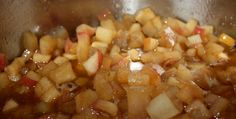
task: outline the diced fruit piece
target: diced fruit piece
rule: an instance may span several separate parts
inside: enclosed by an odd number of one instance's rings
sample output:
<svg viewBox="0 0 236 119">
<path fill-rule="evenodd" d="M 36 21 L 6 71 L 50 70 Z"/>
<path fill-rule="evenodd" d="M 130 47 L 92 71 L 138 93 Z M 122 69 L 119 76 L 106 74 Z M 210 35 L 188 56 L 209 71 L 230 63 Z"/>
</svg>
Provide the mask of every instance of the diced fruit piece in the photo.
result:
<svg viewBox="0 0 236 119">
<path fill-rule="evenodd" d="M 199 100 L 195 100 L 193 103 L 187 106 L 186 111 L 187 113 L 191 113 L 189 114 L 194 118 L 199 118 L 206 119 L 211 117 L 209 116 L 211 116 L 209 111 L 205 105 Z"/>
<path fill-rule="evenodd" d="M 104 55 L 106 53 L 108 46 L 108 44 L 103 42 L 95 41 L 94 41 L 91 46 L 91 47 L 96 48 L 102 52 Z"/>
<path fill-rule="evenodd" d="M 201 36 L 205 35 L 204 34 L 204 29 L 199 26 L 197 26 L 194 31 L 193 34 L 199 34 Z"/>
<path fill-rule="evenodd" d="M 44 77 L 41 79 L 40 80 L 36 86 L 35 89 L 35 94 L 39 97 L 41 97 L 44 93 L 48 91 L 48 89 L 49 89 L 54 86 L 53 83 L 48 80 L 48 78 Z"/>
<path fill-rule="evenodd" d="M 130 34 L 137 31 L 141 31 L 142 29 L 141 30 L 141 25 L 137 23 L 133 23 L 129 29 L 129 32 Z"/>
<path fill-rule="evenodd" d="M 111 115 L 112 116 L 116 116 L 118 111 L 118 109 L 117 105 L 111 102 L 103 100 L 98 100 L 94 105 L 94 107 L 95 109 L 103 111 Z"/>
<path fill-rule="evenodd" d="M 135 20 L 141 23 L 141 24 L 145 24 L 145 23 L 155 17 L 155 13 L 149 8 L 145 8 L 137 12 L 136 17 L 135 15 Z"/>
<path fill-rule="evenodd" d="M 146 107 L 147 107 L 150 100 L 150 96 L 149 98 L 150 93 L 149 89 L 145 87 L 137 86 L 132 86 L 134 87 L 129 87 L 127 90 L 128 107 L 128 118 L 131 119 L 139 119 L 137 118 L 143 119 L 147 118 Z"/>
<path fill-rule="evenodd" d="M 90 36 L 94 35 L 95 31 L 95 28 L 92 27 L 86 24 L 83 24 L 79 25 L 76 29 L 76 33 L 79 34 L 86 34 Z"/>
<path fill-rule="evenodd" d="M 118 63 L 123 57 L 119 54 L 120 52 L 120 47 L 116 45 L 112 45 L 114 46 L 112 47 L 110 52 L 110 56 L 112 59 L 112 64 Z"/>
<path fill-rule="evenodd" d="M 29 31 L 22 34 L 24 35 L 22 36 L 23 40 L 24 49 L 28 49 L 30 51 L 35 51 L 38 47 L 38 40 L 34 33 L 33 33 Z"/>
<path fill-rule="evenodd" d="M 128 44 L 129 42 L 129 47 L 132 48 L 141 48 L 143 45 L 143 41 L 145 36 L 144 35 L 141 31 L 136 31 L 129 34 L 129 36 L 130 38 Z"/>
<path fill-rule="evenodd" d="M 78 62 L 82 63 L 83 62 L 87 60 L 89 56 L 90 44 L 90 39 L 88 35 L 84 34 L 79 34 L 81 35 L 77 35 L 78 40 L 78 44 L 76 49 L 77 53 L 77 56 Z"/>
<path fill-rule="evenodd" d="M 133 72 L 129 75 L 128 80 L 128 84 L 131 86 L 146 86 L 150 84 L 150 79 L 149 75 L 138 72 Z"/>
<path fill-rule="evenodd" d="M 2 53 L 0 53 L 0 72 L 3 71 L 6 66 L 6 58 L 4 54 Z"/>
<path fill-rule="evenodd" d="M 94 84 L 94 90 L 95 88 L 96 92 L 101 99 L 107 100 L 111 100 L 113 97 L 113 91 L 111 85 L 110 85 L 108 80 L 106 79 L 105 78 L 105 73 L 97 73 L 94 79 L 93 86 Z"/>
<path fill-rule="evenodd" d="M 25 59 L 22 57 L 17 57 L 19 58 L 15 58 L 13 62 L 11 64 L 6 67 L 6 73 L 9 75 L 15 75 L 19 74 L 19 73 L 21 69 L 25 64 Z"/>
<path fill-rule="evenodd" d="M 39 81 L 41 78 L 41 76 L 37 73 L 33 71 L 29 71 L 26 75 L 27 77 L 36 81 Z"/>
<path fill-rule="evenodd" d="M 36 53 L 33 55 L 33 61 L 36 63 L 48 63 L 51 58 L 51 55 L 44 54 Z"/>
<path fill-rule="evenodd" d="M 10 84 L 10 79 L 9 81 L 8 77 L 6 73 L 0 73 L 0 91 L 5 88 Z"/>
<path fill-rule="evenodd" d="M 128 52 L 128 54 L 130 58 L 132 61 L 136 61 L 140 60 L 140 57 L 141 55 L 140 51 L 136 50 L 138 49 L 130 49 Z"/>
<path fill-rule="evenodd" d="M 56 38 L 54 39 L 57 40 L 57 48 L 59 49 L 63 49 L 64 48 L 65 40 L 67 40 L 69 38 L 69 34 L 65 27 L 61 26 L 58 26 L 50 30 L 50 35 L 51 33 L 52 37 Z"/>
<path fill-rule="evenodd" d="M 213 34 L 213 26 L 209 25 L 205 25 L 200 27 L 202 28 L 204 33 L 202 34 Z"/>
<path fill-rule="evenodd" d="M 219 38 L 219 42 L 220 42 L 230 47 L 233 47 L 235 44 L 235 39 L 234 39 L 228 35 L 224 33 L 222 33 Z"/>
<path fill-rule="evenodd" d="M 39 74 L 43 76 L 48 76 L 48 75 L 50 72 L 51 71 L 57 68 L 58 67 L 56 63 L 55 65 L 55 63 L 51 61 L 52 62 L 50 62 L 44 66 L 39 70 L 38 71 Z"/>
<path fill-rule="evenodd" d="M 86 85 L 86 83 L 90 80 L 87 78 L 83 77 L 79 77 L 75 82 L 75 84 L 79 85 L 77 86 L 82 86 Z"/>
<path fill-rule="evenodd" d="M 216 116 L 220 113 L 226 110 L 230 103 L 229 100 L 226 99 L 222 97 L 218 97 L 215 101 L 215 102 L 212 106 L 211 104 L 210 111 L 214 116 Z"/>
<path fill-rule="evenodd" d="M 116 30 L 114 22 L 110 19 L 104 19 L 100 21 L 101 27 L 112 30 L 115 34 Z"/>
<path fill-rule="evenodd" d="M 88 74 L 88 75 L 92 75 L 96 73 L 100 66 L 102 62 L 103 57 L 101 52 L 100 51 L 96 51 L 90 58 L 83 63 L 83 65 Z"/>
<path fill-rule="evenodd" d="M 32 79 L 26 76 L 24 76 L 20 79 L 20 83 L 26 86 L 31 87 L 35 86 L 38 82 L 38 81 Z"/>
<path fill-rule="evenodd" d="M 177 38 L 175 33 L 172 29 L 171 27 L 166 27 L 168 28 L 165 28 L 163 32 L 161 34 L 161 40 L 160 38 L 159 42 L 161 46 L 168 47 L 169 48 L 174 46 L 175 44 L 176 38 Z"/>
<path fill-rule="evenodd" d="M 19 105 L 15 100 L 11 99 L 7 101 L 4 106 L 2 110 L 3 112 L 7 112 L 12 110 L 18 107 Z"/>
<path fill-rule="evenodd" d="M 145 38 L 143 42 L 143 50 L 146 51 L 150 51 L 154 49 L 159 45 L 159 41 L 157 39 L 151 38 Z"/>
<path fill-rule="evenodd" d="M 64 53 L 63 56 L 64 57 L 70 60 L 76 60 L 77 59 L 77 55 L 68 53 Z"/>
<path fill-rule="evenodd" d="M 197 21 L 193 19 L 192 19 L 188 20 L 188 21 L 186 25 L 187 30 L 191 33 L 193 33 L 196 28 L 197 24 Z"/>
<path fill-rule="evenodd" d="M 156 29 L 159 31 L 162 29 L 163 25 L 161 18 L 158 16 L 156 16 L 156 17 L 152 19 L 152 22 Z"/>
<path fill-rule="evenodd" d="M 59 91 L 53 86 L 54 87 L 49 88 L 41 97 L 41 99 L 45 102 L 51 102 L 61 95 Z"/>
<path fill-rule="evenodd" d="M 112 30 L 106 28 L 100 27 L 99 26 L 96 30 L 96 39 L 99 41 L 109 44 L 111 43 L 114 36 L 114 34 Z"/>
<path fill-rule="evenodd" d="M 202 43 L 202 40 L 199 34 L 196 35 L 194 35 L 187 38 L 189 39 L 185 42 L 188 47 L 192 47 L 197 46 L 197 45 Z"/>
<path fill-rule="evenodd" d="M 66 53 L 70 53 L 75 54 L 76 52 L 76 46 L 77 44 L 72 42 L 69 38 L 65 41 L 64 48 L 64 49 Z"/>
<path fill-rule="evenodd" d="M 168 94 L 163 93 L 159 95 L 153 99 L 152 99 L 147 108 L 147 111 L 149 115 L 151 118 L 152 119 L 166 119 L 171 118 L 175 116 L 181 112 L 175 107 L 175 106 L 168 96 L 166 95 Z"/>
<path fill-rule="evenodd" d="M 53 52 L 55 49 L 57 45 L 57 41 L 50 36 L 48 35 L 41 37 L 40 42 L 39 40 L 40 47 L 39 45 L 40 49 L 40 52 L 43 54 L 49 54 L 53 53 Z"/>
<path fill-rule="evenodd" d="M 70 60 L 65 57 L 59 56 L 55 58 L 53 62 L 58 65 L 60 65 L 64 64 L 64 63 L 69 61 Z"/>
<path fill-rule="evenodd" d="M 87 90 L 86 90 L 80 93 L 76 96 L 75 97 L 76 109 L 77 113 L 79 113 L 87 108 L 89 108 L 98 98 L 96 92 L 89 89 Z"/>
<path fill-rule="evenodd" d="M 66 82 L 73 81 L 76 77 L 76 76 L 73 70 L 70 62 L 67 62 L 63 64 L 49 73 L 49 78 L 57 84 L 61 84 Z"/>
<path fill-rule="evenodd" d="M 147 21 L 142 28 L 142 30 L 145 35 L 149 37 L 158 37 L 159 34 L 157 28 L 154 26 L 152 21 Z"/>
</svg>

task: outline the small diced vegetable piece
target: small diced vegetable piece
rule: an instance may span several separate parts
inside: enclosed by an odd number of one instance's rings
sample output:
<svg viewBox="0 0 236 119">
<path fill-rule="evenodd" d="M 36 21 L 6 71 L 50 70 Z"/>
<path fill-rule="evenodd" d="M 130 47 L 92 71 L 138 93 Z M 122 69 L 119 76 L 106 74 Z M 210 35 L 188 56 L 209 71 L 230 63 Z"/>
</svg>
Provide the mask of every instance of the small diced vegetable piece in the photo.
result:
<svg viewBox="0 0 236 119">
<path fill-rule="evenodd" d="M 28 49 L 30 51 L 35 51 L 38 47 L 38 40 L 34 33 L 33 33 L 29 31 L 22 34 L 24 35 L 22 36 L 23 40 L 24 49 Z"/>
<path fill-rule="evenodd" d="M 57 68 L 53 70 L 49 73 L 49 78 L 54 82 L 57 84 L 61 84 L 66 82 L 73 81 L 76 77 L 76 76 L 73 70 L 70 62 L 67 62 L 63 64 Z"/>
<path fill-rule="evenodd" d="M 63 56 L 64 57 L 70 60 L 76 60 L 77 59 L 77 55 L 68 53 L 64 53 Z"/>
<path fill-rule="evenodd" d="M 224 33 L 222 33 L 219 38 L 219 42 L 220 42 L 230 47 L 233 47 L 235 44 L 235 39 L 234 39 L 228 35 Z"/>
<path fill-rule="evenodd" d="M 94 105 L 94 107 L 95 109 L 103 111 L 111 115 L 112 116 L 116 116 L 118 111 L 118 109 L 117 105 L 111 102 L 103 100 L 98 100 Z"/>
<path fill-rule="evenodd" d="M 7 101 L 4 106 L 2 110 L 3 112 L 7 112 L 12 110 L 18 107 L 19 105 L 15 100 L 11 99 Z"/>
<path fill-rule="evenodd" d="M 100 27 L 99 26 L 96 30 L 96 39 L 99 41 L 109 44 L 111 43 L 114 36 L 114 32 L 111 30 L 106 28 Z"/>
<path fill-rule="evenodd" d="M 108 80 L 106 79 L 105 78 L 105 74 L 101 73 L 99 73 L 95 76 L 93 84 L 94 86 L 94 88 L 99 97 L 100 98 L 106 100 L 111 100 L 113 97 L 113 91 L 111 85 L 110 85 Z"/>
<path fill-rule="evenodd" d="M 202 43 L 202 40 L 200 35 L 198 34 L 196 35 L 194 35 L 187 38 L 189 39 L 185 42 L 188 47 L 192 47 Z"/>
<path fill-rule="evenodd" d="M 137 118 L 143 119 L 147 118 L 146 107 L 147 107 L 150 100 L 150 96 L 149 98 L 150 93 L 149 89 L 145 87 L 137 86 L 138 87 L 133 86 L 131 88 L 130 86 L 127 90 L 128 107 L 128 118 L 131 119 L 139 119 Z"/>
<path fill-rule="evenodd" d="M 53 86 L 47 90 L 41 97 L 41 99 L 45 102 L 51 102 L 61 95 L 59 91 Z"/>
<path fill-rule="evenodd" d="M 193 33 L 197 25 L 197 21 L 193 19 L 192 19 L 188 20 L 188 21 L 186 25 L 187 30 L 191 33 Z"/>
<path fill-rule="evenodd" d="M 192 116 L 190 117 L 196 118 L 207 119 L 211 117 L 209 116 L 211 116 L 209 111 L 205 105 L 199 100 L 195 100 L 193 103 L 187 106 L 186 111 L 188 113 L 192 113 L 190 115 Z"/>
<path fill-rule="evenodd" d="M 53 62 L 58 65 L 60 65 L 64 64 L 64 63 L 69 61 L 70 60 L 65 57 L 59 56 L 55 58 Z"/>
<path fill-rule="evenodd" d="M 106 53 L 108 46 L 108 44 L 103 42 L 95 41 L 94 41 L 91 46 L 91 47 L 96 48 L 102 52 L 104 55 Z"/>
<path fill-rule="evenodd" d="M 123 57 L 119 54 L 120 52 L 120 47 L 116 45 L 112 45 L 114 46 L 112 47 L 110 52 L 110 56 L 112 60 L 112 64 L 115 64 L 119 62 Z"/>
<path fill-rule="evenodd" d="M 78 43 L 76 49 L 77 53 L 75 54 L 77 54 L 77 58 L 80 63 L 81 63 L 87 60 L 89 56 L 90 46 L 90 39 L 88 35 L 84 34 L 79 34 L 78 36 L 77 34 Z"/>
<path fill-rule="evenodd" d="M 159 45 L 159 41 L 157 39 L 151 38 L 145 38 L 143 42 L 143 50 L 146 51 L 150 51 L 154 49 Z"/>
<path fill-rule="evenodd" d="M 33 71 L 29 71 L 26 75 L 27 77 L 33 80 L 38 81 L 41 79 L 41 76 L 37 73 Z"/>
<path fill-rule="evenodd" d="M 86 90 L 80 93 L 76 96 L 75 95 L 76 109 L 77 113 L 79 113 L 87 108 L 89 108 L 98 98 L 98 97 L 95 91 L 90 90 L 89 88 L 88 90 Z"/>
<path fill-rule="evenodd" d="M 19 74 L 19 73 L 21 69 L 25 64 L 25 59 L 22 57 L 17 57 L 19 58 L 15 58 L 13 62 L 9 65 L 6 67 L 6 71 L 8 75 L 15 75 Z"/>
<path fill-rule="evenodd" d="M 198 26 L 195 28 L 193 35 L 194 34 L 200 34 L 198 35 L 203 36 L 205 32 L 205 31 L 202 27 Z"/>
<path fill-rule="evenodd" d="M 35 85 L 39 82 L 37 81 L 32 79 L 26 76 L 22 76 L 19 82 L 24 85 L 30 87 L 36 86 Z"/>
<path fill-rule="evenodd" d="M 79 25 L 76 29 L 76 33 L 79 34 L 86 34 L 90 36 L 92 36 L 95 32 L 95 28 L 92 27 L 86 24 L 83 24 Z"/>
<path fill-rule="evenodd" d="M 188 68 L 181 64 L 181 65 L 178 66 L 177 74 L 176 78 L 177 76 L 177 78 L 183 80 L 181 79 L 186 80 L 192 80 L 193 78 L 193 77 L 190 70 Z"/>
<path fill-rule="evenodd" d="M 3 71 L 6 66 L 6 58 L 4 54 L 2 53 L 0 53 L 0 72 Z"/>
<path fill-rule="evenodd" d="M 152 119 L 168 119 L 173 117 L 180 113 L 180 112 L 175 106 L 168 96 L 166 95 L 168 94 L 163 93 L 159 95 L 153 99 L 151 101 L 148 106 L 146 110 L 147 110 L 148 113 L 151 118 Z"/>
<path fill-rule="evenodd" d="M 53 83 L 48 80 L 48 78 L 44 77 L 38 82 L 38 83 L 35 88 L 35 94 L 39 97 L 40 97 L 52 87 L 54 86 Z"/>
<path fill-rule="evenodd" d="M 6 73 L 0 73 L 0 91 L 5 88 L 10 84 L 10 79 L 9 81 L 8 77 Z"/>
<path fill-rule="evenodd" d="M 33 56 L 33 61 L 36 63 L 48 63 L 51 58 L 51 55 L 45 54 L 35 53 Z"/>
<path fill-rule="evenodd" d="M 54 39 L 57 40 L 57 48 L 59 49 L 63 49 L 64 47 L 64 46 L 66 39 L 70 38 L 69 37 L 69 34 L 65 27 L 61 26 L 58 26 L 50 30 L 50 35 L 51 33 L 52 37 L 56 38 Z"/>
<path fill-rule="evenodd" d="M 40 52 L 43 54 L 48 54 L 46 55 L 53 53 L 53 52 L 55 49 L 57 45 L 57 41 L 50 36 L 48 35 L 41 37 L 40 42 L 39 40 L 40 47 L 39 45 L 40 49 Z"/>
<path fill-rule="evenodd" d="M 161 18 L 158 16 L 156 16 L 156 17 L 152 19 L 152 22 L 156 29 L 159 31 L 162 29 L 163 25 Z"/>
<path fill-rule="evenodd" d="M 90 58 L 83 63 L 83 65 L 88 74 L 88 75 L 92 75 L 96 73 L 102 63 L 102 58 L 103 60 L 102 56 L 103 57 L 101 52 L 100 51 L 96 51 Z"/>
<path fill-rule="evenodd" d="M 155 13 L 149 8 L 145 8 L 137 12 L 136 17 L 135 15 L 135 20 L 142 24 L 144 24 L 148 21 L 154 18 L 155 17 Z"/>
</svg>

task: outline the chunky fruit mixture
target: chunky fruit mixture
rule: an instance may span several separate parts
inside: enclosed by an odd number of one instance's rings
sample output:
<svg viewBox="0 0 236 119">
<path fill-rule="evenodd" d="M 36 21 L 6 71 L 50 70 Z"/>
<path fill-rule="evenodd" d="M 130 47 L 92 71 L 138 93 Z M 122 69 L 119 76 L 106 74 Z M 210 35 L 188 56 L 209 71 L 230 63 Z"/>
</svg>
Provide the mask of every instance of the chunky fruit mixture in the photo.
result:
<svg viewBox="0 0 236 119">
<path fill-rule="evenodd" d="M 199 25 L 196 20 L 191 19 L 186 22 L 181 21 L 175 18 L 163 18 L 154 13 L 150 8 L 146 8 L 139 11 L 134 15 L 124 15 L 123 19 L 117 20 L 109 13 L 99 16 L 100 26 L 94 27 L 84 24 L 80 24 L 76 29 L 76 37 L 69 36 L 65 28 L 61 26 L 54 28 L 49 32 L 40 36 L 30 32 L 23 33 L 22 38 L 23 45 L 25 49 L 21 56 L 17 57 L 11 62 L 7 62 L 4 54 L 0 54 L 0 112 L 1 118 L 8 119 L 104 119 L 197 119 L 224 118 L 236 118 L 236 66 L 235 39 L 224 33 L 218 36 L 214 35 L 212 26 L 206 25 Z"/>
</svg>

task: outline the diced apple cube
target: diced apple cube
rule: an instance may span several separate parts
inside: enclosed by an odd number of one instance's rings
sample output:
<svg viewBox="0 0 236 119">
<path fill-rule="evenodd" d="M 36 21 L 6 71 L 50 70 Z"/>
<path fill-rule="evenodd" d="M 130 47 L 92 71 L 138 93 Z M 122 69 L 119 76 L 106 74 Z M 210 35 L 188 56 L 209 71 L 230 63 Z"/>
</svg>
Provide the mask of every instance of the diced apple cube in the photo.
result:
<svg viewBox="0 0 236 119">
<path fill-rule="evenodd" d="M 78 44 L 76 49 L 77 53 L 78 62 L 82 63 L 83 62 L 87 60 L 89 56 L 90 46 L 90 39 L 88 35 L 84 34 L 80 34 L 78 35 L 77 36 L 78 40 Z"/>
<path fill-rule="evenodd" d="M 128 54 L 130 58 L 132 61 L 136 61 L 140 60 L 141 53 L 136 49 L 130 49 L 128 52 Z"/>
<path fill-rule="evenodd" d="M 19 74 L 19 73 L 21 69 L 25 64 L 25 59 L 22 57 L 17 57 L 19 58 L 15 58 L 13 62 L 5 68 L 7 69 L 5 70 L 8 75 L 15 75 Z"/>
<path fill-rule="evenodd" d="M 105 78 L 104 74 L 102 73 L 97 73 L 94 79 L 93 86 L 94 84 L 94 88 L 96 92 L 101 99 L 107 100 L 111 100 L 113 97 L 113 91 L 111 85 L 110 85 L 108 80 L 106 79 Z"/>
<path fill-rule="evenodd" d="M 197 25 L 198 24 L 196 20 L 192 19 L 190 19 L 189 21 L 188 19 L 188 23 L 187 21 L 186 27 L 189 33 L 193 33 Z"/>
<path fill-rule="evenodd" d="M 151 38 L 145 38 L 143 42 L 143 50 L 146 51 L 150 51 L 154 49 L 159 45 L 159 41 L 157 39 Z"/>
<path fill-rule="evenodd" d="M 137 12 L 136 17 L 135 15 L 135 20 L 142 24 L 144 24 L 148 21 L 155 17 L 155 13 L 149 8 L 145 8 Z"/>
<path fill-rule="evenodd" d="M 61 84 L 66 82 L 73 81 L 76 77 L 76 76 L 73 70 L 70 62 L 67 62 L 63 64 L 54 70 L 49 73 L 49 78 L 54 82 L 57 84 Z"/>
<path fill-rule="evenodd" d="M 41 45 L 39 46 L 40 48 L 40 52 L 43 54 L 49 54 L 53 53 L 53 52 L 55 49 L 57 45 L 57 41 L 50 36 L 48 35 L 44 36 L 40 39 L 39 43 Z"/>
<path fill-rule="evenodd" d="M 101 52 L 99 51 L 96 52 L 87 60 L 83 63 L 83 65 L 88 74 L 88 75 L 92 75 L 96 73 L 102 63 L 102 57 L 103 57 Z"/>
<path fill-rule="evenodd" d="M 37 73 L 33 71 L 29 71 L 26 75 L 27 77 L 33 80 L 38 81 L 41 79 L 41 76 Z"/>
<path fill-rule="evenodd" d="M 99 41 L 109 44 L 112 42 L 114 35 L 113 31 L 109 29 L 101 27 L 98 27 L 96 31 L 96 39 Z"/>
<path fill-rule="evenodd" d="M 53 62 L 58 65 L 60 65 L 64 64 L 64 63 L 69 61 L 70 60 L 65 57 L 59 56 L 55 58 Z"/>
<path fill-rule="evenodd" d="M 52 62 L 50 62 L 44 66 L 39 70 L 38 71 L 39 74 L 43 76 L 47 76 L 50 72 L 51 71 L 57 68 L 58 66 L 58 65 L 51 61 Z"/>
<path fill-rule="evenodd" d="M 152 119 L 168 119 L 173 117 L 180 113 L 180 112 L 175 106 L 168 96 L 166 95 L 168 94 L 163 93 L 159 95 L 153 99 L 151 101 L 148 106 L 146 110 L 147 110 L 148 113 L 151 118 Z"/>
<path fill-rule="evenodd" d="M 64 53 L 63 56 L 64 57 L 70 60 L 76 60 L 77 59 L 77 55 L 68 53 Z"/>
<path fill-rule="evenodd" d="M 51 57 L 51 55 L 44 54 L 36 53 L 33 55 L 33 61 L 36 63 L 48 63 L 50 61 Z"/>
<path fill-rule="evenodd" d="M 133 23 L 129 29 L 129 33 L 132 33 L 137 31 L 141 31 L 142 29 L 141 30 L 141 25 L 137 23 Z"/>
<path fill-rule="evenodd" d="M 117 105 L 111 102 L 103 100 L 99 100 L 95 102 L 97 103 L 94 104 L 94 108 L 105 112 L 111 115 L 112 116 L 116 116 L 118 111 L 118 109 Z"/>
<path fill-rule="evenodd" d="M 86 24 L 83 24 L 79 25 L 76 29 L 76 33 L 79 34 L 86 34 L 90 36 L 92 36 L 95 32 L 95 28 L 92 27 Z"/>
<path fill-rule="evenodd" d="M 35 94 L 39 97 L 40 97 L 52 87 L 54 86 L 53 83 L 48 80 L 48 78 L 44 77 L 41 79 L 40 80 L 35 87 Z"/>
<path fill-rule="evenodd" d="M 110 29 L 111 30 L 115 33 L 116 30 L 114 22 L 110 19 L 104 19 L 100 21 L 101 26 L 104 28 Z"/>
<path fill-rule="evenodd" d="M 19 105 L 15 100 L 11 99 L 7 101 L 4 106 L 2 111 L 5 112 L 12 110 L 18 107 Z"/>
<path fill-rule="evenodd" d="M 106 53 L 108 46 L 108 44 L 103 42 L 95 41 L 94 41 L 91 46 L 91 47 L 96 48 L 102 52 L 104 55 Z"/>
<path fill-rule="evenodd" d="M 76 108 L 76 112 L 78 113 L 86 109 L 87 108 L 89 108 L 98 98 L 96 92 L 89 89 L 87 90 L 86 90 L 80 93 L 76 96 L 75 97 Z"/>
<path fill-rule="evenodd" d="M 24 48 L 29 50 L 30 51 L 35 51 L 38 47 L 38 40 L 34 33 L 30 32 L 27 32 L 23 33 L 22 39 L 23 37 L 23 42 Z"/>
<path fill-rule="evenodd" d="M 49 88 L 41 97 L 41 99 L 45 102 L 51 102 L 61 95 L 59 91 L 53 86 L 54 87 Z"/>
</svg>

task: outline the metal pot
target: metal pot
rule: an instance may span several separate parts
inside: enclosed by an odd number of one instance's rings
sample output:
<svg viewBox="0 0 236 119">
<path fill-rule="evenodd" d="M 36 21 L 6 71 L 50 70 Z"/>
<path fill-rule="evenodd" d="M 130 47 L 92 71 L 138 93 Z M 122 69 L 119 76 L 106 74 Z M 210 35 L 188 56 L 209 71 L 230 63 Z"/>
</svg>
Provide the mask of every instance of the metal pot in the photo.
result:
<svg viewBox="0 0 236 119">
<path fill-rule="evenodd" d="M 165 17 L 167 16 L 176 17 L 185 20 L 192 18 L 194 18 L 201 22 L 199 24 L 208 24 L 212 25 L 216 27 L 216 33 L 224 31 L 236 38 L 236 1 L 234 0 L 0 0 L 1 7 L 0 8 L 0 52 L 5 52 L 9 60 L 17 56 L 21 53 L 21 40 L 20 42 L 21 33 L 27 30 L 31 30 L 46 31 L 50 28 L 58 25 L 62 25 L 66 27 L 69 31 L 73 31 L 76 26 L 81 23 L 86 23 L 94 25 L 98 24 L 97 19 L 97 14 L 107 9 L 111 10 L 113 14 L 117 17 L 123 16 L 121 14 L 128 13 L 133 14 L 139 9 L 146 7 L 150 7 L 154 10 L 160 15 Z"/>
</svg>

